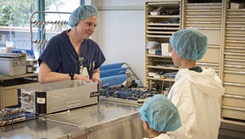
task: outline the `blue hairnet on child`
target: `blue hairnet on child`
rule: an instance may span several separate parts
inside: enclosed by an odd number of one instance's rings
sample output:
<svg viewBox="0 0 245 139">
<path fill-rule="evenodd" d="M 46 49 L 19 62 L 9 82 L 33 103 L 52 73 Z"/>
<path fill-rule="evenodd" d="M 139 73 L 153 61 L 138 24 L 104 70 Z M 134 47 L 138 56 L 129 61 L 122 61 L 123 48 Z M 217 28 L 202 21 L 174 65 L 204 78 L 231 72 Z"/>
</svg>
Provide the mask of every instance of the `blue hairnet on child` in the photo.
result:
<svg viewBox="0 0 245 139">
<path fill-rule="evenodd" d="M 181 30 L 174 33 L 172 35 L 170 38 L 170 42 L 172 46 L 172 48 L 176 51 L 178 56 L 189 60 L 200 60 L 204 55 L 207 49 L 208 45 L 207 41 L 207 37 L 198 31 L 194 29 L 187 29 L 185 30 Z"/>
<path fill-rule="evenodd" d="M 76 10 L 75 9 L 72 13 L 69 18 L 68 24 L 72 27 L 73 27 L 77 24 L 82 20 L 88 17 L 93 16 L 98 16 L 98 12 L 97 12 L 96 8 L 90 5 L 83 5 L 79 6 Z"/>
<path fill-rule="evenodd" d="M 156 131 L 161 132 L 165 132 L 174 131 L 178 129 L 181 125 L 180 118 L 178 111 L 174 104 L 167 98 L 164 95 L 158 94 L 156 95 L 155 95 L 151 98 L 140 108 L 140 112 L 141 118 L 142 120 L 147 122 L 150 128 L 151 128 Z"/>
</svg>

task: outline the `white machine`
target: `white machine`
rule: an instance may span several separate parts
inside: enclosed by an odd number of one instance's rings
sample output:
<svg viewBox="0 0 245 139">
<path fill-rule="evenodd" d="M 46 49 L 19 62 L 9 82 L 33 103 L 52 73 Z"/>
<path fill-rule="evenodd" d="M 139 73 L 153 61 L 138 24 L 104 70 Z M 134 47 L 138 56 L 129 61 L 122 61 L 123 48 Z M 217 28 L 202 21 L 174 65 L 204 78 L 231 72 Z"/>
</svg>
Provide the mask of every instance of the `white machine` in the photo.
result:
<svg viewBox="0 0 245 139">
<path fill-rule="evenodd" d="M 63 81 L 44 84 L 37 85 L 28 87 L 19 88 L 18 90 L 19 102 L 19 106 L 26 109 L 26 111 L 35 113 L 36 114 L 48 114 L 72 109 L 89 105 L 96 104 L 98 103 L 99 87 L 100 86 L 96 83 L 89 83 L 82 81 L 74 80 L 71 80 L 67 81 Z"/>
</svg>

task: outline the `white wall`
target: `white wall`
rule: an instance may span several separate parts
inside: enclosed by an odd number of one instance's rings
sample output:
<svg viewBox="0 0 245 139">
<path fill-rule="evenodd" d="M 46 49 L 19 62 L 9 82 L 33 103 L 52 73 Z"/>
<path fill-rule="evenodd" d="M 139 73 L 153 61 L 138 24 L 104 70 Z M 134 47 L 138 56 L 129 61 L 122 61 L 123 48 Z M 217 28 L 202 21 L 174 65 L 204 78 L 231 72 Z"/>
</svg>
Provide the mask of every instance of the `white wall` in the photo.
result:
<svg viewBox="0 0 245 139">
<path fill-rule="evenodd" d="M 99 0 L 97 1 L 95 0 L 93 5 L 97 5 L 99 12 L 99 21 L 96 32 L 93 36 L 93 38 L 100 46 L 105 55 L 106 59 L 105 63 L 109 63 L 126 62 L 136 74 L 144 85 L 145 77 L 145 42 L 144 33 L 145 27 L 144 23 L 145 18 L 144 13 L 144 0 Z"/>
</svg>

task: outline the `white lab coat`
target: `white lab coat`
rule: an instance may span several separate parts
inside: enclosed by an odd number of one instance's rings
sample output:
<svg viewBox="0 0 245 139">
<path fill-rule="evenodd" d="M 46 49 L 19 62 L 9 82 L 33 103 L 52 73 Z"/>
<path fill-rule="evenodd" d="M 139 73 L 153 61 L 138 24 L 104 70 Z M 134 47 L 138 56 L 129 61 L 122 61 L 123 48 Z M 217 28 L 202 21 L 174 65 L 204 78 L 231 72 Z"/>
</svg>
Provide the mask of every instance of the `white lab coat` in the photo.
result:
<svg viewBox="0 0 245 139">
<path fill-rule="evenodd" d="M 221 95 L 225 92 L 221 81 L 213 69 L 206 69 L 202 67 L 202 71 L 200 73 L 186 69 L 180 69 L 176 75 L 175 82 L 170 91 L 168 97 L 176 106 L 180 114 L 182 126 L 176 131 L 169 134 L 176 136 L 175 138 L 184 139 L 217 139 L 219 130 L 220 122 L 220 111 L 221 113 L 220 99 Z"/>
<path fill-rule="evenodd" d="M 160 134 L 159 136 L 152 138 L 142 138 L 145 139 L 172 139 L 166 134 L 162 134 L 164 133 Z"/>
</svg>

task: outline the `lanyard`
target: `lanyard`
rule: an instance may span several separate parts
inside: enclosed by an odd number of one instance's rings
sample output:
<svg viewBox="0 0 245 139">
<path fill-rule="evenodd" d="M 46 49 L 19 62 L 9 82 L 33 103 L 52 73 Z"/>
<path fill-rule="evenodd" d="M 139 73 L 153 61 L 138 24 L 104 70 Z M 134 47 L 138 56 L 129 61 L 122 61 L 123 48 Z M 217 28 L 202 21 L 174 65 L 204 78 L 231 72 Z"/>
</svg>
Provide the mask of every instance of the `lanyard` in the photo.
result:
<svg viewBox="0 0 245 139">
<path fill-rule="evenodd" d="M 83 65 L 84 59 L 83 57 L 79 57 L 78 62 L 79 60 L 79 66 L 80 68 L 79 71 L 81 75 L 84 67 Z"/>
</svg>

